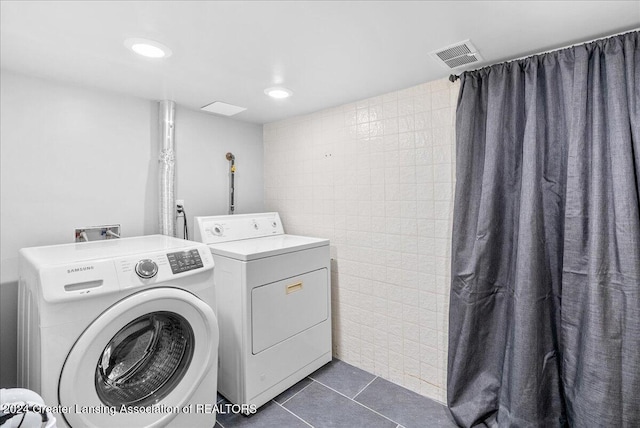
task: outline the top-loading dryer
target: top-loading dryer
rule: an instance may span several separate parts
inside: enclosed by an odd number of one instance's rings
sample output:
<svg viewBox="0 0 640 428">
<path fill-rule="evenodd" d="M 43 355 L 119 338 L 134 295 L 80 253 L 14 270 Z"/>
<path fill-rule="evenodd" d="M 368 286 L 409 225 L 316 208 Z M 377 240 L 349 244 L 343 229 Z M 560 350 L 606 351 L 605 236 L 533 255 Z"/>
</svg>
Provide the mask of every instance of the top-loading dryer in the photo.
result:
<svg viewBox="0 0 640 428">
<path fill-rule="evenodd" d="M 232 403 L 260 406 L 331 360 L 331 313 L 329 240 L 285 234 L 278 212 L 240 215 L 196 217 L 196 240 L 209 244 L 216 266 L 214 277 L 220 334 L 218 391 Z"/>
</svg>

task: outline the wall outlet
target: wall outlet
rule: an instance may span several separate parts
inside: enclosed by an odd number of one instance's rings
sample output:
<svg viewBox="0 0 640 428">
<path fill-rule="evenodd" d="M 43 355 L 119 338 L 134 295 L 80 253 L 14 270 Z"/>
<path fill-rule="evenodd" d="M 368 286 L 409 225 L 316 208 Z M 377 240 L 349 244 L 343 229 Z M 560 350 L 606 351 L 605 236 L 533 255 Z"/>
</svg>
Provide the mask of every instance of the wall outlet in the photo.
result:
<svg viewBox="0 0 640 428">
<path fill-rule="evenodd" d="M 180 199 L 175 201 L 176 206 L 175 207 L 176 217 L 183 217 L 185 216 L 184 207 L 184 200 L 183 200 Z"/>
</svg>

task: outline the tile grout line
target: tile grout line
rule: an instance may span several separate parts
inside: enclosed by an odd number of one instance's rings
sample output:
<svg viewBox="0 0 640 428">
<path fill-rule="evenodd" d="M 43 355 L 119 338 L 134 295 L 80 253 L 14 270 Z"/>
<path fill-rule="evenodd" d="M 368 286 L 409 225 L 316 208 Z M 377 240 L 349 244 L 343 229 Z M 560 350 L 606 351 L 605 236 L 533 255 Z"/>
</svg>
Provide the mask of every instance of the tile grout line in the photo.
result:
<svg viewBox="0 0 640 428">
<path fill-rule="evenodd" d="M 312 381 L 290 397 L 285 400 L 285 401 L 281 403 L 277 403 L 283 405 L 301 392 L 303 391 L 313 383 L 313 379 Z"/>
<path fill-rule="evenodd" d="M 398 422 L 397 422 L 382 414 L 375 410 L 370 408 L 363 404 L 357 401 L 352 399 L 346 395 L 332 388 L 325 384 L 314 379 L 312 379 L 312 380 L 342 396 L 362 407 L 363 407 L 380 416 L 389 421 L 398 425 Z"/>
<path fill-rule="evenodd" d="M 307 425 L 312 428 L 314 428 L 313 425 L 312 425 L 293 412 L 274 400 L 272 400 L 274 403 L 291 414 L 295 417 L 300 420 Z"/>
<path fill-rule="evenodd" d="M 361 389 L 352 399 L 355 401 L 355 398 L 361 393 L 378 378 L 378 376 L 374 376 L 374 378 Z"/>
<path fill-rule="evenodd" d="M 221 428 L 226 428 L 218 419 L 218 413 L 216 413 L 216 419 L 215 423 L 216 423 L 220 425 Z M 221 398 L 216 400 L 216 406 L 218 406 L 224 399 L 225 398 Z M 214 427 L 212 428 L 215 428 L 215 424 L 214 423 Z"/>
</svg>

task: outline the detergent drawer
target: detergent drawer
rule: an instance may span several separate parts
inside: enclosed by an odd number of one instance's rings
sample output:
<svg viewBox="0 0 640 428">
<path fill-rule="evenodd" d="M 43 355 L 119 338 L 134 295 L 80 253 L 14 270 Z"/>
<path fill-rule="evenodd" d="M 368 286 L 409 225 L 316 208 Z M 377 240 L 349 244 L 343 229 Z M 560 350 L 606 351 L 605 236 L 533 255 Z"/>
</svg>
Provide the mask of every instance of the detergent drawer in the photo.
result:
<svg viewBox="0 0 640 428">
<path fill-rule="evenodd" d="M 251 290 L 252 354 L 257 354 L 327 319 L 329 312 L 329 286 L 328 271 L 325 267 L 304 274 L 256 287 Z"/>
</svg>

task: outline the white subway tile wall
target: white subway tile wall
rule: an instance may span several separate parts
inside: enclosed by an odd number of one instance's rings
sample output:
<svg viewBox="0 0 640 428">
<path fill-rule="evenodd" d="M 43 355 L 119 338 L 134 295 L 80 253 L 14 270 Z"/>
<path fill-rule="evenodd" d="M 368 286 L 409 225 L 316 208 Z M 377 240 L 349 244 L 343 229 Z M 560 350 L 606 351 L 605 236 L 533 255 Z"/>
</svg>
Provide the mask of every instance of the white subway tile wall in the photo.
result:
<svg viewBox="0 0 640 428">
<path fill-rule="evenodd" d="M 445 402 L 448 322 L 448 298 L 450 279 L 450 250 L 455 172 L 454 121 L 459 84 L 438 80 L 395 92 L 303 116 L 264 125 L 265 206 L 267 210 L 278 211 L 282 217 L 287 233 L 323 237 L 331 240 L 333 333 L 334 355 L 347 362 L 431 398 Z"/>
</svg>

